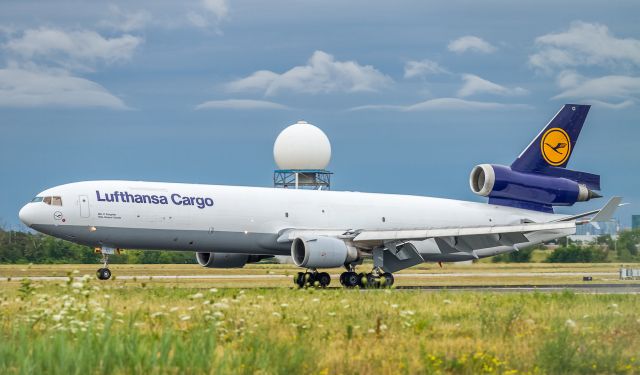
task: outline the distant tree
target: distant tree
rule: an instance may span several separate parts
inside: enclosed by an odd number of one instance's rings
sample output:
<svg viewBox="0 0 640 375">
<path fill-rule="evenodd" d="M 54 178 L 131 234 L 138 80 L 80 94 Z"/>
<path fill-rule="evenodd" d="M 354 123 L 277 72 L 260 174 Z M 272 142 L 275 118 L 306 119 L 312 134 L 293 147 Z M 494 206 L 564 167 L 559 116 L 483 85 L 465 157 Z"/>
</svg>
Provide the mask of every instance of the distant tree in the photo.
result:
<svg viewBox="0 0 640 375">
<path fill-rule="evenodd" d="M 492 257 L 492 262 L 496 263 L 500 262 L 511 263 L 526 263 L 531 261 L 531 257 L 533 252 L 533 246 L 528 248 L 518 250 L 520 251 L 515 251 L 508 253 L 502 254 Z"/>
<path fill-rule="evenodd" d="M 46 235 L 15 231 L 7 231 L 0 228 L 0 263 L 10 264 L 29 263 L 40 263 L 44 264 L 61 263 L 77 263 L 92 264 L 99 263 L 100 257 L 94 253 L 92 248 L 59 239 Z M 195 257 L 193 252 L 149 251 L 134 251 L 127 251 L 122 254 L 110 257 L 110 263 L 195 263 Z"/>
<path fill-rule="evenodd" d="M 557 248 L 547 257 L 546 262 L 553 263 L 580 263 L 603 262 L 607 261 L 607 252 L 596 246 L 579 246 L 572 244 L 566 247 L 561 246 Z"/>
</svg>

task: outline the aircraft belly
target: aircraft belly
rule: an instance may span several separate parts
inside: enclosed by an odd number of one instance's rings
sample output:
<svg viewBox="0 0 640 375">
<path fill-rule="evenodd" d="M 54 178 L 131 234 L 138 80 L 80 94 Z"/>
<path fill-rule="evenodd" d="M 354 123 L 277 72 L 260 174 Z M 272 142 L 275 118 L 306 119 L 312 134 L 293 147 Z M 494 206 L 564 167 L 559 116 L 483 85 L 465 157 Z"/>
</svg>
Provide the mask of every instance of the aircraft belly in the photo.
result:
<svg viewBox="0 0 640 375">
<path fill-rule="evenodd" d="M 290 255 L 290 244 L 277 244 L 277 234 L 263 233 L 251 233 L 237 232 L 181 230 L 152 229 L 111 227 L 98 227 L 96 231 L 92 232 L 85 226 L 75 226 L 33 225 L 35 230 L 89 246 L 98 246 L 105 245 L 125 249 L 158 250 L 192 251 L 197 252 L 219 252 L 276 255 Z"/>
</svg>

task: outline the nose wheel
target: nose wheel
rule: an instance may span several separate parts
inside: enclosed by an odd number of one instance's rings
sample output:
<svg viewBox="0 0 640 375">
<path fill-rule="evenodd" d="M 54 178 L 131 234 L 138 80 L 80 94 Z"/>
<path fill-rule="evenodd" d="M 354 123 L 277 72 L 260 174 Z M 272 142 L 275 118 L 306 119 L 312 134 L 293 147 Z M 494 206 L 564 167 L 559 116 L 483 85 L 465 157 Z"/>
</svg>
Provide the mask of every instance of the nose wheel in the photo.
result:
<svg viewBox="0 0 640 375">
<path fill-rule="evenodd" d="M 97 278 L 100 280 L 107 280 L 111 278 L 111 271 L 107 268 L 101 268 L 97 270 Z"/>
<path fill-rule="evenodd" d="M 96 273 L 98 279 L 101 280 L 106 280 L 110 279 L 112 274 L 108 267 L 108 254 L 102 254 L 102 259 L 104 267 L 103 268 L 99 268 Z"/>
</svg>

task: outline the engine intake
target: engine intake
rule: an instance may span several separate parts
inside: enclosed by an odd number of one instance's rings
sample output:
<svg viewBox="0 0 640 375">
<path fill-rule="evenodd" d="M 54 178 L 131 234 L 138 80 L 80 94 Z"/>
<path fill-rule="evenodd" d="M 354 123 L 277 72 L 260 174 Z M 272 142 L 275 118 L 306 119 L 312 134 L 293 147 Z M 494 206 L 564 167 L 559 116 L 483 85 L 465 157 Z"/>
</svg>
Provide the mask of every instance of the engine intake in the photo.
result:
<svg viewBox="0 0 640 375">
<path fill-rule="evenodd" d="M 589 189 L 584 185 L 567 178 L 534 173 L 527 173 L 515 171 L 508 167 L 499 165 L 481 164 L 473 168 L 470 175 L 470 188 L 476 194 L 489 197 L 491 201 L 499 204 L 504 201 L 516 201 L 533 203 L 549 207 L 554 206 L 569 206 L 575 203 L 600 197 L 599 194 Z"/>
<path fill-rule="evenodd" d="M 342 240 L 335 238 L 323 236 L 315 237 L 299 237 L 294 239 L 291 248 L 292 259 L 297 266 L 308 268 L 330 268 L 339 267 L 357 260 L 358 258 L 358 251 L 354 246 L 349 246 Z"/>
<path fill-rule="evenodd" d="M 230 253 L 196 252 L 196 259 L 199 265 L 208 268 L 242 268 L 248 263 L 256 263 L 263 259 L 270 257 L 265 255 L 254 255 Z"/>
</svg>

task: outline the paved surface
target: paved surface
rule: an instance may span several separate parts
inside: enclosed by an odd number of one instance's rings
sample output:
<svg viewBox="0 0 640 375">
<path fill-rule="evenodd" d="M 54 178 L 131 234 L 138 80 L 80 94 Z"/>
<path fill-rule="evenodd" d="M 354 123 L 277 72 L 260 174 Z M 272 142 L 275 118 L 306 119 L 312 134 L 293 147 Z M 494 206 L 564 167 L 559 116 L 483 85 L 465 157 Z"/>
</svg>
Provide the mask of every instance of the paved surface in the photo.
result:
<svg viewBox="0 0 640 375">
<path fill-rule="evenodd" d="M 553 277 L 574 276 L 578 277 L 587 276 L 618 276 L 618 272 L 592 272 L 590 273 L 578 272 L 479 272 L 468 272 L 464 273 L 402 273 L 394 274 L 394 278 L 446 278 L 450 277 L 455 278 L 463 277 L 492 278 L 515 277 Z M 139 275 L 135 276 L 129 275 L 120 275 L 114 273 L 115 277 L 120 280 L 169 280 L 192 279 L 277 279 L 290 278 L 294 275 L 274 274 L 259 274 L 215 275 Z M 10 277 L 2 276 L 0 281 L 20 281 L 26 278 L 35 281 L 59 281 L 68 280 L 68 276 L 26 276 Z M 339 274 L 331 274 L 333 280 L 339 280 Z M 75 276 L 79 278 L 83 276 Z"/>
</svg>

